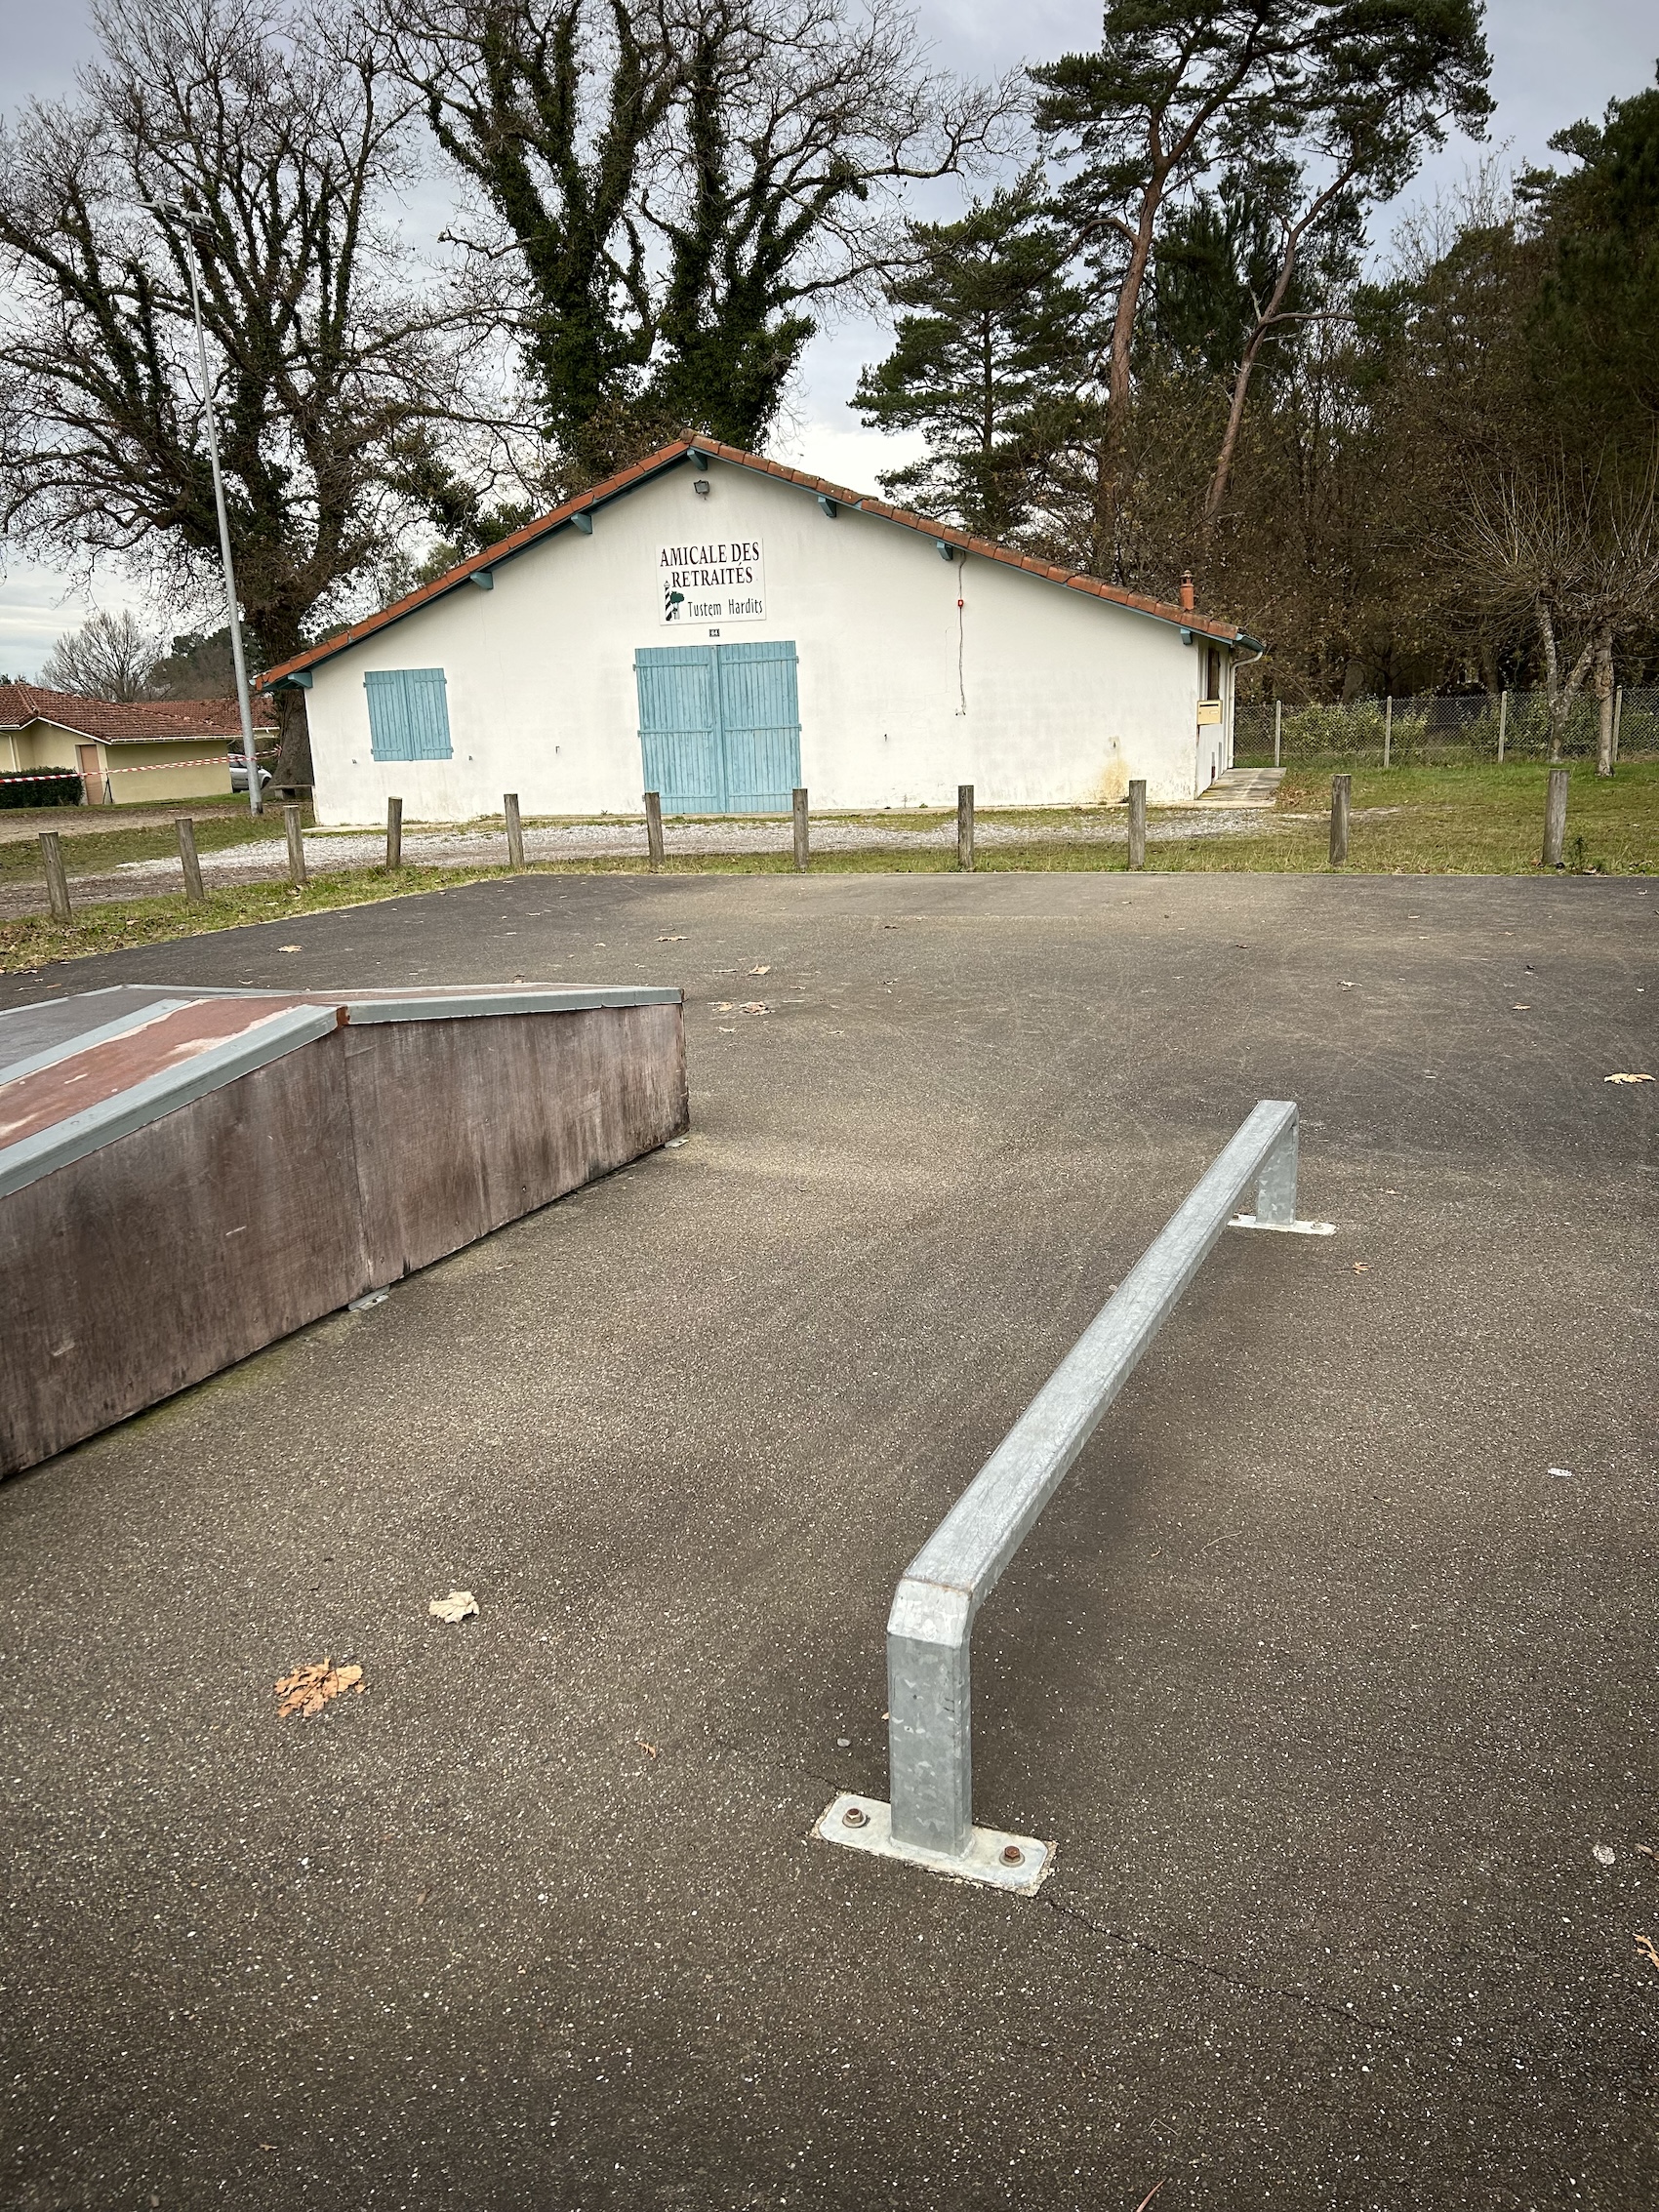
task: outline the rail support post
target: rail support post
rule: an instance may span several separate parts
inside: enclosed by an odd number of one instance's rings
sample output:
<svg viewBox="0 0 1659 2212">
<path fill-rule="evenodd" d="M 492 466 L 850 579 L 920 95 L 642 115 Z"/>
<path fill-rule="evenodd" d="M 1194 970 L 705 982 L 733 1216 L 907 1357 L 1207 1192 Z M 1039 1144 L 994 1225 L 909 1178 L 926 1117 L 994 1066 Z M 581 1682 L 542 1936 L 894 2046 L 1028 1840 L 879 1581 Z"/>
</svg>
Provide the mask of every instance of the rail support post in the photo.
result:
<svg viewBox="0 0 1659 2212">
<path fill-rule="evenodd" d="M 793 864 L 797 871 L 807 871 L 810 864 L 809 828 L 809 794 L 805 787 L 796 787 L 792 793 L 792 819 Z"/>
<path fill-rule="evenodd" d="M 504 813 L 509 867 L 512 872 L 523 872 L 525 868 L 524 847 L 519 799 L 517 793 L 506 793 L 504 797 Z"/>
<path fill-rule="evenodd" d="M 1147 781 L 1138 779 L 1130 781 L 1128 788 L 1129 820 L 1128 842 L 1128 865 L 1131 870 L 1141 869 L 1145 866 L 1147 826 Z"/>
<path fill-rule="evenodd" d="M 1016 1892 L 1034 1891 L 1053 1862 L 1054 1844 L 975 1825 L 972 1812 L 970 1640 L 976 1614 L 1214 1244 L 1231 1225 L 1331 1235 L 1331 1226 L 1294 1220 L 1297 1107 L 1289 1101 L 1261 1101 L 910 1562 L 898 1586 L 887 1624 L 889 1801 L 839 1792 L 815 1826 L 819 1838 Z M 1253 1185 L 1259 1214 L 1233 1217 L 1231 1208 Z"/>
<path fill-rule="evenodd" d="M 1346 865 L 1349 851 L 1349 822 L 1352 779 L 1350 775 L 1340 774 L 1332 777 L 1329 833 L 1329 863 L 1334 867 Z"/>
<path fill-rule="evenodd" d="M 388 872 L 399 870 L 401 865 L 402 821 L 403 802 L 400 797 L 389 796 L 387 800 L 385 842 L 385 867 Z"/>
<path fill-rule="evenodd" d="M 652 790 L 642 793 L 646 827 L 649 870 L 658 873 L 663 866 L 665 851 L 661 797 L 658 791 Z"/>
<path fill-rule="evenodd" d="M 974 786 L 970 784 L 958 785 L 957 808 L 957 867 L 964 872 L 973 872 L 975 865 L 974 847 L 975 827 Z"/>
</svg>

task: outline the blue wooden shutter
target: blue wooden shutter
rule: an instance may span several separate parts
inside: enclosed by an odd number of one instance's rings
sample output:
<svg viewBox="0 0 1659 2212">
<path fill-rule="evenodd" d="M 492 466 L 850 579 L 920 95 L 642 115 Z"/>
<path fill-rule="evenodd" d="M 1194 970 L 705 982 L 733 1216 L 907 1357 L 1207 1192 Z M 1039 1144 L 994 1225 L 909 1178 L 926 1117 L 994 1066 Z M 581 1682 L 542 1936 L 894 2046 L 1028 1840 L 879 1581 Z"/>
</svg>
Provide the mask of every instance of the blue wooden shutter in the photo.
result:
<svg viewBox="0 0 1659 2212">
<path fill-rule="evenodd" d="M 723 644 L 716 647 L 720 713 L 724 743 L 727 805 L 731 812 L 789 812 L 800 776 L 795 646 L 791 640 Z"/>
<path fill-rule="evenodd" d="M 370 721 L 372 756 L 388 762 L 452 758 L 445 671 L 440 667 L 367 672 L 364 678 Z"/>
<path fill-rule="evenodd" d="M 644 789 L 658 789 L 666 814 L 718 814 L 726 810 L 716 686 L 711 649 L 706 645 L 637 649 L 635 666 Z"/>
</svg>

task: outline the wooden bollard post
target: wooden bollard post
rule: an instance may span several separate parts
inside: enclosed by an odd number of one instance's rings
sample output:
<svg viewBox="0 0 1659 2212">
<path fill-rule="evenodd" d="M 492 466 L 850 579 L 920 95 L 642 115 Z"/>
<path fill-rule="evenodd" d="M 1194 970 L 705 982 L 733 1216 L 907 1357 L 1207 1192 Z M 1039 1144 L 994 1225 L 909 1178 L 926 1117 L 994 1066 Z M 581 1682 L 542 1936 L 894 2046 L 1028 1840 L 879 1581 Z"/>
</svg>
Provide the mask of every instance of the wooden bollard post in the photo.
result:
<svg viewBox="0 0 1659 2212">
<path fill-rule="evenodd" d="M 970 784 L 958 785 L 957 806 L 957 866 L 960 871 L 973 872 L 975 865 L 974 842 L 975 834 L 975 813 L 974 786 Z"/>
<path fill-rule="evenodd" d="M 796 787 L 792 794 L 793 824 L 793 858 L 795 869 L 805 872 L 810 865 L 808 790 L 803 787 Z"/>
<path fill-rule="evenodd" d="M 1144 779 L 1130 781 L 1128 787 L 1129 826 L 1128 865 L 1131 870 L 1143 868 L 1145 864 L 1147 824 L 1147 784 Z"/>
<path fill-rule="evenodd" d="M 514 872 L 523 872 L 525 868 L 524 843 L 518 795 L 514 793 L 504 794 L 504 809 L 509 866 Z"/>
<path fill-rule="evenodd" d="M 388 871 L 398 870 L 401 865 L 402 819 L 403 803 L 400 797 L 391 796 L 387 800 L 385 846 L 385 866 Z"/>
<path fill-rule="evenodd" d="M 658 791 L 653 790 L 643 793 L 649 866 L 652 872 L 660 871 L 664 862 L 665 850 L 661 796 Z"/>
<path fill-rule="evenodd" d="M 1332 867 L 1347 864 L 1349 849 L 1349 825 L 1351 791 L 1351 775 L 1341 774 L 1332 777 L 1329 844 L 1329 857 Z"/>
<path fill-rule="evenodd" d="M 1558 868 L 1562 865 L 1566 823 L 1569 770 L 1563 766 L 1549 769 L 1542 864 L 1545 867 Z"/>
<path fill-rule="evenodd" d="M 298 805 L 285 805 L 282 810 L 286 834 L 290 882 L 297 888 L 304 886 L 308 880 L 303 834 L 303 808 Z"/>
<path fill-rule="evenodd" d="M 51 913 L 54 919 L 61 923 L 69 923 L 73 918 L 67 880 L 62 859 L 59 832 L 42 832 L 39 837 L 45 869 Z"/>
<path fill-rule="evenodd" d="M 178 817 L 177 833 L 182 871 L 185 897 L 188 903 L 199 905 L 205 904 L 206 900 L 195 838 L 193 821 L 187 817 Z"/>
</svg>

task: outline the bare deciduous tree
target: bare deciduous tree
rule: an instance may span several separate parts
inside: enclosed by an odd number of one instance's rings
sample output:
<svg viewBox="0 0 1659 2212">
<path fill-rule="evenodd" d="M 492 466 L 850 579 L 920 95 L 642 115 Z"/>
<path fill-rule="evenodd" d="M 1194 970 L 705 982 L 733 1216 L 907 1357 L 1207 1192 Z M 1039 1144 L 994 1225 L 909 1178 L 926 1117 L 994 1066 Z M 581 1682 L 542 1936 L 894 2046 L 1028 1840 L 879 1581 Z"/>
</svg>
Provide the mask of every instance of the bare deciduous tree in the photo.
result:
<svg viewBox="0 0 1659 2212">
<path fill-rule="evenodd" d="M 1498 614 L 1524 611 L 1536 625 L 1549 704 L 1551 761 L 1560 760 L 1571 708 L 1587 682 L 1598 707 L 1598 774 L 1612 775 L 1614 654 L 1619 638 L 1659 621 L 1659 450 L 1640 478 L 1622 482 L 1604 468 L 1581 469 L 1558 458 L 1548 468 L 1512 470 L 1492 488 L 1472 490 L 1446 548 L 1474 602 Z"/>
<path fill-rule="evenodd" d="M 74 633 L 61 634 L 42 665 L 39 681 L 43 687 L 88 697 L 128 703 L 145 697 L 149 677 L 161 652 L 160 640 L 139 623 L 129 609 L 116 614 L 98 612 Z"/>
<path fill-rule="evenodd" d="M 69 101 L 27 106 L 0 146 L 0 517 L 21 543 L 81 568 L 113 554 L 182 603 L 223 620 L 217 531 L 188 285 L 190 244 L 197 252 L 238 581 L 245 616 L 268 664 L 290 654 L 384 553 L 400 520 L 387 456 L 411 423 L 461 411 L 450 344 L 453 309 L 411 278 L 383 215 L 405 171 L 406 97 L 385 77 L 381 40 L 359 20 L 346 25 L 320 0 L 104 0 L 96 18 L 104 55 Z M 280 781 L 310 781 L 299 695 L 286 693 Z"/>
</svg>

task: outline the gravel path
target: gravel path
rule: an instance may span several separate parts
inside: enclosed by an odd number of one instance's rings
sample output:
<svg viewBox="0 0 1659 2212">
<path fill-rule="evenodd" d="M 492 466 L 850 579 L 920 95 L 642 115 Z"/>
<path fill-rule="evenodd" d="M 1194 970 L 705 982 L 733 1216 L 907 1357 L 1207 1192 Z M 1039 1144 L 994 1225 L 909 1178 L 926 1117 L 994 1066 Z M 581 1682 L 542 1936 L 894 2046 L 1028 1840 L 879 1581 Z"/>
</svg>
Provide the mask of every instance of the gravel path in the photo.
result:
<svg viewBox="0 0 1659 2212">
<path fill-rule="evenodd" d="M 665 847 L 670 857 L 784 854 L 791 848 L 791 824 L 785 818 L 665 824 Z M 644 826 L 640 821 L 526 826 L 524 845 L 529 861 L 592 860 L 630 855 L 644 857 Z M 955 823 L 950 818 L 917 828 L 815 819 L 810 836 L 816 853 L 954 848 Z M 460 828 L 406 830 L 402 848 L 404 865 L 412 869 L 502 865 L 506 861 L 504 831 Z M 72 877 L 73 896 L 86 904 L 173 894 L 182 888 L 179 863 L 172 856 L 129 863 L 107 872 Z M 1019 825 L 981 820 L 975 841 L 980 848 L 1050 844 L 1125 845 L 1127 816 L 1094 824 Z M 287 869 L 285 843 L 277 839 L 200 855 L 204 880 L 224 887 L 284 879 Z M 307 867 L 314 875 L 379 865 L 385 856 L 384 831 L 307 831 L 303 839 Z M 1201 811 L 1164 810 L 1149 818 L 1148 843 L 1262 831 L 1260 812 L 1209 807 Z M 46 911 L 44 883 L 20 883 L 0 891 L 0 919 Z"/>
</svg>

